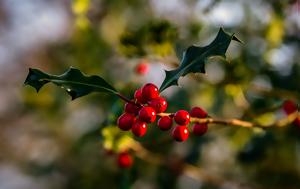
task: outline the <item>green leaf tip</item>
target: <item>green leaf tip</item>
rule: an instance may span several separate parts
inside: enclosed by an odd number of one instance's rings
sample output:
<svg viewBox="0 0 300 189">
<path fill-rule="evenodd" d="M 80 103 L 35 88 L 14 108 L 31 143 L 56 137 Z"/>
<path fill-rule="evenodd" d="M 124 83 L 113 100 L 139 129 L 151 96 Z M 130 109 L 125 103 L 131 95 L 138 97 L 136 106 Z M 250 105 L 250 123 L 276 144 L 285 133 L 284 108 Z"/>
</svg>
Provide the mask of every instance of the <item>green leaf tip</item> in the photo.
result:
<svg viewBox="0 0 300 189">
<path fill-rule="evenodd" d="M 178 85 L 178 79 L 190 73 L 205 73 L 205 64 L 207 59 L 213 56 L 220 56 L 226 58 L 225 54 L 228 48 L 231 41 L 233 40 L 241 43 L 243 42 L 233 34 L 231 35 L 227 33 L 221 27 L 216 37 L 209 45 L 202 47 L 197 46 L 193 45 L 187 48 L 183 55 L 179 68 L 169 71 L 165 71 L 166 75 L 164 80 L 159 89 L 160 92 L 173 85 Z"/>
<path fill-rule="evenodd" d="M 45 79 L 43 80 L 39 80 L 39 78 L 47 78 L 47 75 L 40 71 L 40 70 L 29 68 L 29 72 L 24 83 L 24 85 L 29 85 L 35 88 L 38 93 L 39 91 L 42 87 L 43 86 L 47 83 L 49 82 L 49 81 Z"/>
<path fill-rule="evenodd" d="M 114 94 L 119 94 L 116 90 L 102 78 L 99 76 L 91 75 L 93 76 L 85 76 L 80 70 L 70 67 L 66 72 L 61 75 L 54 75 L 48 74 L 37 69 L 29 68 L 29 72 L 24 83 L 25 85 L 29 85 L 36 89 L 37 92 L 46 84 L 50 82 L 66 90 L 66 92 L 70 95 L 73 100 L 79 97 L 84 96 L 92 92 L 104 92 Z"/>
</svg>

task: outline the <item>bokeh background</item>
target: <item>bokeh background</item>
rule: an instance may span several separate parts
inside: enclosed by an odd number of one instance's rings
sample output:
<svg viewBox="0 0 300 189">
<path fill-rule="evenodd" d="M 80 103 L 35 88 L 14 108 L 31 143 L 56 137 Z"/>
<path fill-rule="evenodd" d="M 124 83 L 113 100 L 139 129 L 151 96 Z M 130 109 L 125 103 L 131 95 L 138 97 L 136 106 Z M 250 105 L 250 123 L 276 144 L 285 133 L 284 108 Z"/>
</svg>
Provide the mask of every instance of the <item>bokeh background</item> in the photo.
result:
<svg viewBox="0 0 300 189">
<path fill-rule="evenodd" d="M 199 106 L 205 108 L 211 116 L 222 118 L 238 118 L 268 125 L 285 116 L 280 107 L 285 99 L 299 100 L 300 80 L 300 0 L 235 0 L 123 0 L 51 0 L 0 0 L 0 189 L 79 189 L 112 188 L 153 189 L 159 188 L 198 189 L 218 188 L 222 189 L 243 188 L 300 189 L 300 130 L 292 125 L 286 127 L 263 130 L 217 125 L 210 125 L 208 134 L 201 137 L 191 136 L 185 143 L 177 143 L 172 140 L 169 132 L 161 132 L 154 125 L 149 127 L 149 131 L 143 139 L 139 139 L 115 129 L 116 117 L 122 113 L 123 103 L 116 97 L 104 94 L 94 94 L 71 101 L 69 96 L 62 90 L 50 84 L 45 87 L 37 94 L 33 88 L 22 86 L 30 66 L 55 74 L 61 74 L 70 66 L 81 69 L 84 73 L 100 75 L 128 97 L 132 97 L 134 90 L 148 81 L 160 85 L 164 78 L 164 69 L 172 69 L 178 65 L 184 49 L 193 44 L 207 45 L 215 36 L 220 26 L 228 32 L 236 34 L 244 43 L 232 42 L 227 53 L 227 61 L 216 59 L 211 60 L 206 66 L 207 74 L 191 74 L 179 80 L 180 87 L 171 87 L 163 92 L 169 103 L 168 112 Z M 127 170 L 118 168 L 115 154 L 129 146 L 136 140 L 147 150 L 164 158 L 168 164 L 153 164 L 150 157 L 144 159 L 131 152 L 135 159 L 133 167 Z M 143 75 L 136 73 L 136 66 L 142 62 L 149 66 L 149 71 Z M 191 176 L 181 169 L 183 161 L 192 166 L 196 173 Z"/>
</svg>

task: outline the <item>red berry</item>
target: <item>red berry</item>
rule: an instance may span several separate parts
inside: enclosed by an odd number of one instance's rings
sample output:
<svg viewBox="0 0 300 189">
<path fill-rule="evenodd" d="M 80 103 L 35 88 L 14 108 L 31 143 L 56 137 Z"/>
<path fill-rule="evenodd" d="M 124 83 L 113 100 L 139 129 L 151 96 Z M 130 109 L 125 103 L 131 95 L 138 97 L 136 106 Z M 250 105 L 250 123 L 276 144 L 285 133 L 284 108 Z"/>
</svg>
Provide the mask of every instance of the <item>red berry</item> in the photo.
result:
<svg viewBox="0 0 300 189">
<path fill-rule="evenodd" d="M 286 114 L 291 114 L 298 110 L 298 108 L 296 104 L 292 101 L 290 100 L 286 100 L 283 104 L 283 110 L 284 110 Z"/>
<path fill-rule="evenodd" d="M 140 108 L 136 105 L 133 103 L 126 103 L 124 108 L 125 112 L 137 115 L 139 111 Z"/>
<path fill-rule="evenodd" d="M 208 129 L 208 127 L 207 123 L 195 123 L 193 127 L 193 130 L 192 130 L 195 135 L 199 135 L 200 136 L 206 133 Z"/>
<path fill-rule="evenodd" d="M 180 110 L 176 112 L 174 116 L 174 119 L 177 124 L 182 125 L 186 125 L 188 124 L 190 120 L 190 116 L 188 112 L 184 110 Z"/>
<path fill-rule="evenodd" d="M 118 126 L 120 129 L 125 131 L 130 130 L 132 126 L 135 121 L 135 116 L 133 114 L 125 113 L 123 114 L 119 117 L 117 122 Z"/>
<path fill-rule="evenodd" d="M 140 137 L 144 136 L 146 134 L 147 128 L 147 127 L 146 123 L 138 120 L 133 124 L 132 128 L 132 132 L 135 136 Z"/>
<path fill-rule="evenodd" d="M 300 128 L 300 116 L 298 114 L 298 116 L 293 122 L 293 124 L 299 128 Z"/>
<path fill-rule="evenodd" d="M 117 161 L 120 168 L 129 168 L 131 167 L 133 163 L 133 159 L 131 155 L 126 152 L 123 152 L 119 154 L 118 155 Z"/>
<path fill-rule="evenodd" d="M 144 75 L 148 73 L 149 69 L 149 65 L 147 63 L 143 62 L 139 63 L 135 68 L 135 72 L 140 75 Z"/>
<path fill-rule="evenodd" d="M 153 84 L 152 83 L 149 83 L 145 84 L 142 88 L 142 94 L 143 98 L 147 100 L 148 101 L 152 99 L 157 98 L 159 95 L 159 91 L 157 87 Z"/>
<path fill-rule="evenodd" d="M 206 114 L 208 113 L 201 108 L 199 107 L 193 107 L 190 112 L 190 116 L 192 117 L 201 118 L 206 118 L 208 114 Z"/>
<path fill-rule="evenodd" d="M 137 101 L 138 102 L 142 104 L 146 103 L 147 101 L 143 98 L 142 93 L 142 89 L 137 89 L 134 94 L 134 97 Z"/>
<path fill-rule="evenodd" d="M 180 142 L 187 140 L 188 136 L 189 136 L 189 132 L 187 127 L 183 125 L 179 125 L 175 127 L 172 133 L 173 138 L 177 141 Z"/>
<path fill-rule="evenodd" d="M 168 116 L 165 116 L 161 117 L 158 121 L 158 127 L 162 130 L 169 130 L 172 126 L 172 118 Z"/>
<path fill-rule="evenodd" d="M 151 107 L 147 106 L 145 106 L 141 108 L 139 112 L 139 118 L 142 122 L 143 121 L 147 123 L 151 123 L 154 122 L 156 118 L 156 114 L 155 110 Z"/>
<path fill-rule="evenodd" d="M 166 100 L 165 99 L 161 97 L 158 97 L 149 101 L 149 106 L 153 107 L 156 112 L 156 113 L 160 113 L 166 111 L 167 107 L 167 105 L 168 105 Z"/>
</svg>

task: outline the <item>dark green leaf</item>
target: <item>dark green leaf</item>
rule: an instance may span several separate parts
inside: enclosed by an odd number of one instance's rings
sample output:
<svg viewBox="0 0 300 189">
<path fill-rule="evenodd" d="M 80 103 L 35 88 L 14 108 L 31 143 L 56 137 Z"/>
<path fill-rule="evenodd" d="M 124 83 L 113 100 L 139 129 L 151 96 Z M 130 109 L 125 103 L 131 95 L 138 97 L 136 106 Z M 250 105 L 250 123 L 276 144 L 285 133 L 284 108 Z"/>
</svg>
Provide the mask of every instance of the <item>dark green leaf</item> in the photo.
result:
<svg viewBox="0 0 300 189">
<path fill-rule="evenodd" d="M 72 98 L 72 100 L 77 98 L 88 94 L 92 92 L 105 92 L 115 94 L 117 95 L 119 93 L 115 89 L 102 78 L 98 76 L 86 76 L 81 73 L 78 69 L 71 68 L 61 75 L 51 75 L 43 72 L 37 69 L 30 68 L 26 79 L 24 83 L 25 85 L 29 85 L 35 88 L 38 92 L 43 86 L 49 82 L 51 82 L 65 89 Z"/>
<path fill-rule="evenodd" d="M 173 85 L 178 85 L 178 79 L 182 76 L 184 76 L 190 73 L 205 73 L 205 63 L 207 59 L 213 56 L 220 56 L 225 58 L 225 54 L 232 39 L 236 41 L 241 42 L 240 40 L 233 35 L 227 34 L 221 27 L 215 39 L 207 46 L 201 47 L 195 46 L 191 46 L 185 51 L 180 65 L 177 69 L 169 71 L 165 71 L 166 75 L 164 80 L 160 88 L 160 92 L 167 88 Z"/>
</svg>

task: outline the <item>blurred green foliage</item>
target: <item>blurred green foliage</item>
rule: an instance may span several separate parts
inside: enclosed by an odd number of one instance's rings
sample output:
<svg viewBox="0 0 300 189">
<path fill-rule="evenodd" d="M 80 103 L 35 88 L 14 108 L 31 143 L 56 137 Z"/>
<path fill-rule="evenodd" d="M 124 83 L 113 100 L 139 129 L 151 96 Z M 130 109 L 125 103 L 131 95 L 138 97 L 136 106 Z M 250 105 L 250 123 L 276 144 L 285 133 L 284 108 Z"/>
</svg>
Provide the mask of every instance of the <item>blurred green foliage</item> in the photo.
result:
<svg viewBox="0 0 300 189">
<path fill-rule="evenodd" d="M 203 169 L 207 174 L 237 183 L 242 183 L 249 188 L 268 188 L 272 189 L 293 188 L 300 188 L 300 130 L 292 126 L 281 128 L 270 128 L 265 131 L 218 125 L 210 125 L 208 134 L 202 137 L 191 136 L 185 144 L 178 144 L 171 139 L 169 132 L 160 132 L 154 124 L 149 127 L 146 137 L 139 139 L 120 131 L 115 127 L 117 116 L 121 114 L 123 107 L 123 102 L 113 95 L 92 94 L 72 102 L 63 91 L 49 85 L 42 89 L 38 95 L 30 88 L 22 88 L 23 114 L 32 116 L 34 121 L 42 131 L 35 134 L 43 139 L 48 138 L 58 143 L 59 153 L 57 157 L 43 163 L 26 158 L 26 152 L 23 158 L 14 157 L 17 163 L 30 175 L 50 175 L 56 173 L 63 175 L 62 188 L 78 189 L 107 188 L 225 188 L 202 178 L 190 183 L 188 179 L 168 165 L 158 166 L 136 158 L 132 170 L 122 170 L 117 167 L 115 153 L 126 148 L 131 142 L 137 140 L 149 151 L 162 155 L 168 160 L 178 159 Z M 206 45 L 216 34 L 221 24 L 214 24 L 210 16 L 206 20 L 200 19 L 214 11 L 223 1 L 214 1 L 204 9 L 196 11 L 200 1 L 191 0 L 180 3 L 187 13 L 181 14 L 181 10 L 173 10 L 178 16 L 170 15 L 155 10 L 155 4 L 159 1 L 145 1 L 129 0 L 125 1 L 99 0 L 74 0 L 71 6 L 73 22 L 70 36 L 64 40 L 45 47 L 44 61 L 46 65 L 31 65 L 45 68 L 49 73 L 59 73 L 71 66 L 75 67 L 90 75 L 100 75 L 129 97 L 133 98 L 133 92 L 142 84 L 163 77 L 163 69 L 171 70 L 177 66 L 184 49 L 193 44 Z M 173 112 L 179 109 L 189 109 L 193 106 L 200 106 L 205 108 L 212 117 L 238 118 L 266 124 L 271 123 L 283 116 L 279 106 L 287 98 L 299 102 L 300 61 L 299 52 L 300 47 L 299 28 L 288 20 L 293 7 L 297 2 L 299 18 L 299 1 L 273 1 L 253 1 L 243 4 L 244 21 L 234 26 L 224 24 L 225 30 L 236 34 L 245 44 L 231 44 L 227 53 L 227 61 L 215 59 L 209 61 L 206 75 L 191 75 L 179 80 L 180 87 L 172 87 L 163 93 L 169 103 L 168 111 Z M 150 73 L 145 76 L 137 76 L 133 68 L 142 59 L 146 59 L 151 66 Z M 265 9 L 261 11 L 263 15 L 257 20 L 251 6 Z M 49 154 L 45 153 L 40 157 L 45 158 Z M 113 150 L 113 155 L 109 155 L 109 150 Z M 179 1 L 169 1 L 175 4 Z"/>
</svg>

